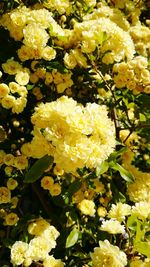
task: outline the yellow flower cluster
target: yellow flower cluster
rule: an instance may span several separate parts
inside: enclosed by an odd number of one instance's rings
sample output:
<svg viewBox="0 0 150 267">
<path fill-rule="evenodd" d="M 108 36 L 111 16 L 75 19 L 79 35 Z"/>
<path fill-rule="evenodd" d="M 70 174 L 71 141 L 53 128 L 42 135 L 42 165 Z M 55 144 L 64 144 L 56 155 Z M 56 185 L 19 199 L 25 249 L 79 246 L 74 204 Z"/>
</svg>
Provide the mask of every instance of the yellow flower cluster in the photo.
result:
<svg viewBox="0 0 150 267">
<path fill-rule="evenodd" d="M 90 14 L 83 16 L 83 22 L 77 23 L 75 20 L 73 24 L 73 29 L 62 29 L 62 34 L 63 38 L 56 37 L 55 43 L 60 46 L 67 48 L 71 48 L 68 54 L 67 50 L 64 60 L 65 65 L 69 68 L 72 69 L 77 65 L 87 68 L 87 61 L 85 55 L 94 52 L 96 48 L 99 50 L 99 54 L 102 58 L 102 61 L 107 64 L 111 64 L 115 61 L 125 60 L 126 59 L 131 60 L 135 52 L 134 44 L 129 32 L 130 25 L 125 16 L 121 11 L 116 8 L 111 8 L 101 3 L 100 3 L 98 8 L 96 9 Z"/>
<path fill-rule="evenodd" d="M 130 34 L 134 42 L 137 53 L 143 56 L 147 57 L 149 55 L 150 51 L 150 28 L 146 26 L 141 24 L 141 22 L 138 22 L 136 25 L 130 28 Z"/>
<path fill-rule="evenodd" d="M 22 112 L 26 106 L 27 100 L 27 90 L 25 86 L 23 86 L 25 79 L 29 80 L 28 79 L 27 77 L 21 77 L 25 75 L 21 72 L 20 72 L 16 74 L 16 79 L 19 83 L 14 82 L 10 82 L 8 85 L 4 83 L 0 83 L 0 104 L 6 109 L 12 109 L 12 113 L 17 113 L 17 114 Z M 19 96 L 20 97 L 15 97 L 16 92 Z M 18 84 L 21 83 L 22 85 Z"/>
<path fill-rule="evenodd" d="M 54 183 L 54 179 L 52 177 L 48 176 L 44 176 L 41 180 L 41 187 L 46 190 L 49 190 L 49 192 L 52 196 L 56 196 L 60 194 L 61 192 L 61 185 L 58 183 Z"/>
<path fill-rule="evenodd" d="M 131 60 L 132 61 L 118 63 L 113 66 L 114 79 L 113 77 L 113 79 L 117 88 L 121 88 L 125 87 L 133 91 L 134 94 L 138 94 L 142 92 L 149 93 L 150 93 L 150 72 L 148 69 L 148 61 L 146 57 L 140 56 L 138 56 Z"/>
<path fill-rule="evenodd" d="M 0 204 L 4 204 L 9 203 L 11 204 L 11 209 L 16 208 L 18 202 L 18 198 L 16 197 L 12 197 L 11 199 L 11 190 L 15 189 L 16 186 L 12 188 L 10 188 L 9 183 L 8 183 L 7 187 L 3 186 L 0 187 Z M 5 209 L 0 209 L 0 219 L 1 217 L 4 221 L 3 224 L 6 225 L 12 226 L 16 224 L 18 222 L 19 218 L 16 213 L 7 211 L 3 210 Z"/>
<path fill-rule="evenodd" d="M 43 2 L 44 7 L 45 7 L 49 9 L 54 11 L 54 10 L 58 12 L 60 14 L 64 14 L 65 12 L 68 16 L 71 12 L 72 8 L 71 2 L 68 0 L 47 0 Z"/>
<path fill-rule="evenodd" d="M 130 201 L 131 199 L 134 203 L 135 202 L 145 201 L 149 203 L 150 201 L 150 174 L 145 172 L 140 171 L 140 170 L 133 165 L 132 166 L 132 161 L 134 157 L 134 153 L 129 150 L 123 154 L 123 166 L 134 176 L 135 180 L 133 183 L 129 184 L 128 183 L 127 194 L 129 195 Z"/>
<path fill-rule="evenodd" d="M 51 60 L 55 58 L 57 52 L 53 48 L 48 46 L 47 43 L 50 36 L 46 30 L 55 27 L 57 28 L 57 23 L 52 17 L 50 12 L 44 8 L 40 8 L 35 10 L 24 6 L 21 6 L 3 15 L 0 20 L 0 25 L 6 28 L 9 32 L 11 37 L 16 41 L 22 41 L 23 43 L 21 47 L 18 51 L 18 55 L 21 61 L 25 61 L 29 59 L 40 58 L 47 60 Z"/>
<path fill-rule="evenodd" d="M 72 99 L 65 96 L 62 97 L 53 102 L 44 104 L 42 103 L 37 107 L 35 112 L 32 117 L 32 122 L 35 126 L 34 137 L 31 143 L 24 144 L 21 151 L 27 156 L 38 157 L 46 154 L 53 155 L 55 163 L 67 172 L 75 172 L 77 168 L 82 168 L 85 166 L 88 168 L 94 168 L 103 162 L 112 152 L 115 146 L 114 127 L 112 122 L 108 117 L 106 107 L 93 103 L 94 104 L 88 103 L 85 108 Z M 37 138 L 44 139 L 40 148 L 33 151 L 33 147 L 35 147 L 35 141 Z M 41 150 L 36 154 L 37 150 Z M 42 130 L 42 133 L 39 131 Z"/>
<path fill-rule="evenodd" d="M 64 265 L 63 264 L 60 260 L 56 260 L 53 256 L 49 256 L 49 252 L 54 248 L 56 247 L 56 239 L 58 238 L 59 234 L 55 227 L 51 225 L 46 221 L 42 218 L 40 218 L 35 221 L 30 223 L 28 227 L 28 232 L 35 237 L 30 240 L 29 244 L 26 243 L 21 241 L 16 241 L 13 245 L 11 249 L 11 262 L 15 265 L 20 265 L 22 264 L 27 267 L 31 265 L 33 261 L 36 262 L 40 260 L 40 261 L 44 261 L 44 266 L 47 267 L 51 259 L 53 265 L 49 265 L 52 266 L 56 263 L 60 263 L 59 264 L 58 266 L 62 267 Z"/>
<path fill-rule="evenodd" d="M 11 198 L 11 194 L 10 190 L 6 187 L 0 187 L 0 204 L 6 203 L 10 202 Z"/>
<path fill-rule="evenodd" d="M 79 41 L 81 45 L 81 50 L 80 55 L 82 53 L 91 53 L 97 48 L 95 47 L 99 47 L 100 52 L 102 55 L 105 54 L 102 59 L 103 62 L 107 64 L 114 63 L 114 61 L 119 61 L 126 58 L 128 59 L 132 59 L 135 52 L 134 48 L 134 44 L 131 38 L 131 37 L 127 31 L 125 31 L 114 22 L 109 19 L 110 18 L 100 17 L 96 19 L 92 19 L 92 17 L 91 20 L 85 18 L 84 22 L 79 23 L 75 23 L 74 26 L 73 32 L 76 39 L 74 42 L 78 45 Z M 69 55 L 70 55 L 70 61 L 74 61 L 72 51 L 71 51 Z M 103 36 L 106 35 L 107 42 L 103 41 Z M 85 67 L 85 62 L 83 66 Z M 65 61 L 66 63 L 66 58 Z"/>
<path fill-rule="evenodd" d="M 92 253 L 91 254 L 92 262 L 92 266 L 95 267 L 106 267 L 110 266 L 117 267 L 123 267 L 127 265 L 127 259 L 126 254 L 122 251 L 116 246 L 110 244 L 108 240 L 103 240 L 105 241 L 99 241 L 99 247 L 94 248 L 94 252 Z"/>
<path fill-rule="evenodd" d="M 14 167 L 18 169 L 19 170 L 23 170 L 28 167 L 28 160 L 26 156 L 19 154 L 21 155 L 15 156 L 12 154 L 7 154 L 2 150 L 0 150 L 0 159 L 2 154 L 1 165 L 4 164 L 9 167 Z M 13 169 L 12 168 L 6 169 L 7 170 L 8 170 L 8 177 L 10 172 L 10 175 Z M 7 173 L 7 171 L 5 172 Z"/>
<path fill-rule="evenodd" d="M 116 23 L 119 27 L 126 31 L 128 31 L 130 27 L 130 25 L 125 16 L 123 12 L 122 12 L 117 8 L 113 7 L 113 8 L 101 2 L 98 4 L 98 8 L 94 9 L 93 12 L 84 16 L 84 20 L 95 20 L 101 18 L 109 18 L 112 22 Z"/>
<path fill-rule="evenodd" d="M 54 83 L 56 87 L 57 92 L 59 93 L 63 93 L 66 89 L 71 87 L 73 84 L 73 82 L 71 78 L 72 73 L 71 72 L 65 73 L 61 73 L 55 69 L 53 69 L 52 72 L 46 72 L 45 79 L 45 83 L 48 87 L 51 83 Z"/>
<path fill-rule="evenodd" d="M 81 202 L 85 199 L 90 200 L 94 200 L 94 199 L 96 195 L 97 194 L 101 194 L 105 193 L 105 189 L 104 184 L 100 181 L 98 180 L 100 179 L 95 179 L 93 180 L 94 186 L 94 188 L 89 188 L 88 184 L 84 180 L 79 190 L 74 193 L 72 197 L 72 199 L 73 203 L 80 204 L 80 202 Z"/>
</svg>

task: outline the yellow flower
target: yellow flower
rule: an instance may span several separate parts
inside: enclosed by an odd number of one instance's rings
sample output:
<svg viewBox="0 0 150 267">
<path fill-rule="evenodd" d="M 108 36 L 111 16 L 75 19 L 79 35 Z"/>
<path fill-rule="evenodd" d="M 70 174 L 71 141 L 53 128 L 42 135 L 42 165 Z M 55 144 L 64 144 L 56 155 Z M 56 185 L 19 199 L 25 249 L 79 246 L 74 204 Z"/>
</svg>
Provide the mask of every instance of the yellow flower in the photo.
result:
<svg viewBox="0 0 150 267">
<path fill-rule="evenodd" d="M 67 68 L 72 69 L 74 69 L 77 64 L 77 61 L 74 55 L 72 54 L 74 53 L 68 53 L 70 54 L 66 53 L 64 57 L 64 62 Z"/>
<path fill-rule="evenodd" d="M 26 258 L 30 258 L 34 261 L 43 261 L 51 250 L 52 248 L 50 240 L 47 240 L 46 238 L 39 236 L 34 238 L 30 241 L 28 249 L 26 253 Z"/>
<path fill-rule="evenodd" d="M 29 267 L 32 263 L 32 259 L 28 257 L 27 259 L 26 257 L 23 263 L 23 266 L 25 267 Z"/>
<path fill-rule="evenodd" d="M 0 83 L 0 98 L 2 98 L 8 95 L 10 91 L 9 87 L 7 87 L 9 86 L 4 83 Z"/>
<path fill-rule="evenodd" d="M 30 23 L 32 24 L 28 24 L 23 30 L 24 38 L 23 43 L 27 46 L 31 48 L 41 48 L 45 47 L 49 38 L 49 36 L 45 29 L 43 29 L 43 27 L 35 23 Z"/>
<path fill-rule="evenodd" d="M 44 79 L 46 75 L 46 69 L 42 67 L 41 68 L 37 68 L 35 73 L 39 78 Z"/>
<path fill-rule="evenodd" d="M 44 230 L 45 231 L 49 226 L 49 223 L 44 219 L 42 218 L 40 218 L 38 219 L 33 222 L 31 222 L 28 226 L 28 231 L 31 235 L 35 235 L 38 236 L 42 234 Z"/>
<path fill-rule="evenodd" d="M 121 222 L 125 219 L 125 216 L 127 216 L 131 214 L 131 207 L 127 204 L 125 204 L 120 202 L 118 203 L 115 205 L 116 204 L 112 204 L 110 211 L 109 209 L 108 217 L 112 219 L 115 219 Z"/>
<path fill-rule="evenodd" d="M 10 190 L 14 190 L 18 185 L 18 183 L 15 179 L 11 178 L 9 180 L 8 178 L 7 185 L 8 189 Z"/>
<path fill-rule="evenodd" d="M 9 74 L 10 75 L 15 75 L 17 72 L 22 70 L 22 66 L 18 63 L 20 62 L 14 61 L 13 59 L 8 59 L 4 64 L 3 62 L 2 67 L 4 72 Z"/>
<path fill-rule="evenodd" d="M 44 176 L 41 180 L 41 187 L 45 189 L 50 190 L 53 186 L 54 183 L 54 179 L 52 177 L 48 176 Z"/>
<path fill-rule="evenodd" d="M 13 169 L 13 167 L 11 166 L 7 166 L 6 168 L 5 166 L 4 172 L 5 170 L 5 174 L 8 176 L 11 176 Z"/>
<path fill-rule="evenodd" d="M 56 56 L 56 49 L 55 51 L 52 47 L 48 46 L 45 46 L 47 47 L 44 47 L 41 53 L 41 57 L 45 60 L 48 60 L 49 61 L 55 58 Z"/>
<path fill-rule="evenodd" d="M 14 26 L 23 27 L 24 27 L 27 21 L 27 15 L 28 9 L 24 6 L 20 7 L 17 7 L 19 8 L 12 10 L 12 12 L 10 14 L 11 22 L 12 22 Z"/>
<path fill-rule="evenodd" d="M 5 203 L 6 203 L 10 202 L 11 198 L 11 194 L 10 190 L 6 187 L 0 187 L 0 204 Z"/>
<path fill-rule="evenodd" d="M 16 208 L 19 201 L 19 198 L 17 197 L 12 197 L 11 200 L 11 205 L 12 203 L 11 209 L 15 209 Z"/>
<path fill-rule="evenodd" d="M 71 52 L 71 56 L 75 56 L 74 57 L 78 65 L 82 67 L 87 68 L 87 60 L 83 53 L 82 52 L 82 51 L 76 48 L 77 49 L 72 50 Z"/>
<path fill-rule="evenodd" d="M 50 226 L 45 229 L 41 234 L 40 237 L 44 238 L 50 243 L 51 249 L 56 247 L 56 239 L 58 238 L 59 234 L 59 233 L 55 227 L 50 225 Z"/>
<path fill-rule="evenodd" d="M 25 61 L 31 58 L 32 58 L 32 52 L 30 47 L 24 45 L 22 45 L 20 49 L 18 49 L 17 53 L 18 51 L 18 56 L 20 60 L 24 62 Z"/>
<path fill-rule="evenodd" d="M 40 132 L 41 138 L 45 139 L 45 144 L 47 148 L 47 154 L 54 156 L 54 162 L 67 172 L 75 172 L 77 168 L 82 168 L 85 166 L 89 168 L 94 168 L 103 162 L 110 154 L 114 149 L 115 145 L 114 126 L 110 119 L 107 116 L 107 112 L 106 107 L 93 103 L 88 103 L 85 108 L 81 105 L 78 105 L 76 101 L 63 95 L 62 97 L 53 102 L 44 104 L 42 103 L 37 107 L 35 112 L 32 117 L 31 120 L 37 130 L 43 129 L 42 134 Z M 56 79 L 59 84 L 62 76 L 52 72 L 56 83 Z M 35 139 L 39 138 L 39 134 L 37 135 L 34 131 L 34 137 L 31 143 L 31 148 Z M 48 145 L 46 145 L 46 139 L 53 149 L 53 151 L 48 151 Z M 34 151 L 38 151 L 36 147 Z"/>
<path fill-rule="evenodd" d="M 30 75 L 29 77 L 29 71 L 23 70 L 21 71 L 19 71 L 15 76 L 15 81 L 20 85 L 27 85 L 29 83 L 29 79 Z"/>
<path fill-rule="evenodd" d="M 140 201 L 142 202 L 135 203 L 135 206 L 132 206 L 132 214 L 136 215 L 137 217 L 143 220 L 147 219 L 148 217 L 149 219 L 150 213 L 150 200 L 149 202 L 145 201 Z"/>
<path fill-rule="evenodd" d="M 3 163 L 3 159 L 6 154 L 4 150 L 0 150 L 0 165 L 4 164 Z"/>
<path fill-rule="evenodd" d="M 55 10 L 60 14 L 61 14 L 65 13 L 70 14 L 71 8 L 71 4 L 69 0 L 58 0 L 54 1 L 49 0 L 45 1 L 44 1 L 43 5 L 45 5 L 43 6 L 49 9 Z"/>
<path fill-rule="evenodd" d="M 15 225 L 18 221 L 19 219 L 19 218 L 16 213 L 12 213 L 14 212 L 7 214 L 5 217 L 5 224 L 11 226 Z"/>
<path fill-rule="evenodd" d="M 53 169 L 54 176 L 55 175 L 62 176 L 64 174 L 64 170 L 60 167 L 56 165 Z"/>
<path fill-rule="evenodd" d="M 96 193 L 100 193 L 101 194 L 105 192 L 105 188 L 102 182 L 99 181 L 99 179 L 95 179 L 94 182 L 94 186 L 95 186 L 94 190 Z"/>
<path fill-rule="evenodd" d="M 28 244 L 24 242 L 20 241 L 16 241 L 11 248 L 11 260 L 12 264 L 16 265 L 20 265 L 23 264 L 23 263 L 25 259 L 25 254 L 28 249 Z"/>
<path fill-rule="evenodd" d="M 78 207 L 82 214 L 92 216 L 94 216 L 95 212 L 96 212 L 95 208 L 95 204 L 92 200 L 84 199 L 78 204 Z"/>
<path fill-rule="evenodd" d="M 28 167 L 28 160 L 26 156 L 22 155 L 15 157 L 14 160 L 14 168 L 15 166 L 18 170 L 22 170 Z"/>
<path fill-rule="evenodd" d="M 123 267 L 127 265 L 127 259 L 126 254 L 122 251 L 116 246 L 110 244 L 108 240 L 104 240 L 106 241 L 99 241 L 99 246 L 101 247 L 96 247 L 91 255 L 93 267 L 106 267 L 110 266 L 117 267 Z"/>
<path fill-rule="evenodd" d="M 124 225 L 121 225 L 120 222 L 116 220 L 111 219 L 109 220 L 103 221 L 101 227 L 99 228 L 103 231 L 105 231 L 111 234 L 121 234 L 125 232 L 125 228 Z"/>
<path fill-rule="evenodd" d="M 27 102 L 27 101 L 26 97 L 22 97 L 15 99 L 15 100 L 14 104 L 12 108 L 12 113 L 14 113 L 18 114 L 22 112 L 26 106 Z"/>
<path fill-rule="evenodd" d="M 12 108 L 15 102 L 15 97 L 11 95 L 7 95 L 3 98 L 2 99 L 1 103 L 4 108 L 8 109 Z"/>
<path fill-rule="evenodd" d="M 52 196 L 56 196 L 60 195 L 61 191 L 61 187 L 59 183 L 55 183 L 50 187 L 49 191 Z"/>
<path fill-rule="evenodd" d="M 107 211 L 104 207 L 100 206 L 99 208 L 98 206 L 97 213 L 99 217 L 105 217 L 107 213 Z"/>
<path fill-rule="evenodd" d="M 84 191 L 83 193 L 82 189 L 79 189 L 78 191 L 73 194 L 72 199 L 73 203 L 80 203 L 84 198 Z"/>
<path fill-rule="evenodd" d="M 36 84 L 39 80 L 39 78 L 36 73 L 30 73 L 30 79 L 31 83 Z"/>
<path fill-rule="evenodd" d="M 52 256 L 48 256 L 44 259 L 43 263 L 43 267 L 63 267 L 64 265 L 64 264 L 60 259 L 56 259 Z"/>
</svg>

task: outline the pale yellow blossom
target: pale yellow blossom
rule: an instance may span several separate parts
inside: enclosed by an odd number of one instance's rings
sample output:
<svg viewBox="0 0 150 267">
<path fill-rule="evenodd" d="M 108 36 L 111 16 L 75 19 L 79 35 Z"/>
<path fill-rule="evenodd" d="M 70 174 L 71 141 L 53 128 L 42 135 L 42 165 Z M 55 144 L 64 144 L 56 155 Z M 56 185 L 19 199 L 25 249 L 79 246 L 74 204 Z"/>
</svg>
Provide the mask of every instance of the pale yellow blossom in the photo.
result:
<svg viewBox="0 0 150 267">
<path fill-rule="evenodd" d="M 120 247 L 115 246 L 110 244 L 108 240 L 104 240 L 106 241 L 99 241 L 99 246 L 101 247 L 96 247 L 91 255 L 93 267 L 106 267 L 110 266 L 117 267 L 123 267 L 127 265 L 127 258 L 125 253 L 118 248 Z"/>
</svg>

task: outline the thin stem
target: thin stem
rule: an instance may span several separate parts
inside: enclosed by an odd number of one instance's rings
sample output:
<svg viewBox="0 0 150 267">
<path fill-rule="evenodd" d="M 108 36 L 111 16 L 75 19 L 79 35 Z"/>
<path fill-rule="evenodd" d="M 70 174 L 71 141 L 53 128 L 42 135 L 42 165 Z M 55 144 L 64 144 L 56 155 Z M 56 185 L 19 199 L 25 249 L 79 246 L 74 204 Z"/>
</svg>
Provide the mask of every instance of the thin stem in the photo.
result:
<svg viewBox="0 0 150 267">
<path fill-rule="evenodd" d="M 115 126 L 116 134 L 116 138 L 120 139 L 119 138 L 119 134 L 120 128 L 119 121 L 117 115 L 116 109 L 115 107 L 117 104 L 117 100 L 112 87 L 110 86 L 105 78 L 101 72 L 101 71 L 98 70 L 96 65 L 94 64 L 96 63 L 92 63 L 92 65 L 94 69 L 100 77 L 105 83 L 106 88 L 111 92 L 114 102 L 113 105 L 114 103 L 114 107 L 112 109 L 112 118 L 114 122 Z"/>
</svg>

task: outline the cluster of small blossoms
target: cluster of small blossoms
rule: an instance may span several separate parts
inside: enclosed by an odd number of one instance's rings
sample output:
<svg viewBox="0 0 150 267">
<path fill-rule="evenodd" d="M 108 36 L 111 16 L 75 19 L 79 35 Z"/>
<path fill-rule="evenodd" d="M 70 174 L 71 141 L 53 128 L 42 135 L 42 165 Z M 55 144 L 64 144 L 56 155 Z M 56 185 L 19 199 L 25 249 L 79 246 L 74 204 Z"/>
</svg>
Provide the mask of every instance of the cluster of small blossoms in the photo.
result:
<svg viewBox="0 0 150 267">
<path fill-rule="evenodd" d="M 60 195 L 61 191 L 61 185 L 58 183 L 54 183 L 54 181 L 53 177 L 49 176 L 44 176 L 41 180 L 41 187 L 46 190 L 49 190 L 49 193 L 53 196 L 55 196 Z"/>
<path fill-rule="evenodd" d="M 88 103 L 85 107 L 78 105 L 76 101 L 63 95 L 62 97 L 53 102 L 44 104 L 42 103 L 37 107 L 31 119 L 35 127 L 33 142 L 22 145 L 22 153 L 30 157 L 34 157 L 38 158 L 40 152 L 40 157 L 46 155 L 44 154 L 52 155 L 56 164 L 65 170 L 65 172 L 75 172 L 77 168 L 82 168 L 85 166 L 88 168 L 94 168 L 103 162 L 110 154 L 114 149 L 115 145 L 114 128 L 113 124 L 107 115 L 107 111 L 105 106 L 101 106 L 94 103 L 92 104 Z M 43 145 L 37 155 L 35 149 L 33 152 L 33 148 L 37 142 L 37 138 L 43 139 L 42 143 Z"/>
<path fill-rule="evenodd" d="M 79 43 L 80 41 L 81 49 L 76 48 L 71 50 L 69 55 L 65 56 L 64 60 L 65 64 L 71 68 L 75 67 L 77 63 L 86 67 L 86 60 L 84 57 L 84 53 L 93 53 L 98 46 L 101 54 L 101 55 L 106 54 L 102 57 L 102 61 L 107 64 L 111 64 L 115 61 L 119 61 L 126 58 L 128 59 L 132 59 L 135 52 L 134 48 L 134 44 L 128 32 L 125 31 L 114 22 L 107 18 L 99 16 L 96 20 L 91 17 L 91 20 L 85 17 L 84 21 L 80 23 L 75 23 L 73 31 L 76 39 L 74 42 Z M 107 42 L 103 41 L 103 36 L 106 35 Z M 81 59 L 78 59 L 79 55 L 81 55 Z M 77 50 L 79 54 L 77 58 Z"/>
<path fill-rule="evenodd" d="M 93 10 L 93 12 L 84 16 L 84 20 L 95 20 L 101 18 L 108 18 L 113 22 L 115 23 L 121 28 L 125 31 L 128 31 L 130 27 L 130 23 L 127 20 L 124 13 L 122 12 L 117 8 L 113 7 L 113 8 L 107 5 L 102 2 L 99 3 L 97 8 Z"/>
<path fill-rule="evenodd" d="M 105 194 L 105 189 L 104 184 L 100 181 L 98 180 L 100 179 L 95 179 L 93 180 L 94 188 L 89 188 L 86 182 L 84 181 L 81 186 L 80 189 L 73 194 L 72 199 L 73 203 L 79 204 L 77 203 L 79 203 L 85 199 L 89 200 L 93 200 L 96 195 L 97 194 L 101 194 L 101 196 L 104 192 Z"/>
<path fill-rule="evenodd" d="M 112 204 L 110 208 L 109 207 L 108 212 L 100 207 L 100 212 L 98 209 L 97 212 L 100 213 L 100 217 L 105 217 L 106 217 L 105 221 L 103 218 L 102 223 L 100 228 L 102 232 L 103 231 L 107 232 L 110 234 L 125 234 L 125 221 L 127 217 L 131 215 L 131 207 L 130 205 L 119 202 L 116 204 Z M 101 212 L 103 213 L 105 213 L 101 216 Z"/>
<path fill-rule="evenodd" d="M 11 58 L 5 62 L 1 65 L 4 75 L 2 73 L 1 77 L 2 81 L 3 79 L 2 75 L 4 76 L 6 75 L 10 75 L 14 76 L 14 81 L 12 81 L 7 84 L 3 82 L 0 83 L 0 103 L 4 109 L 12 109 L 12 113 L 17 113 L 17 114 L 22 112 L 26 106 L 27 102 L 27 98 L 28 92 L 26 88 L 26 86 L 29 82 L 30 72 L 28 68 L 24 68 L 20 63 Z"/>
<path fill-rule="evenodd" d="M 48 39 L 49 41 L 50 36 L 46 30 L 52 27 L 57 27 L 57 23 L 55 21 L 52 17 L 50 12 L 43 8 L 35 9 L 28 8 L 24 6 L 21 6 L 3 15 L 0 21 L 0 24 L 4 27 L 9 31 L 11 37 L 16 41 L 20 41 L 23 43 L 18 51 L 18 55 L 21 61 L 25 61 L 31 59 L 37 59 L 42 58 L 46 60 L 51 60 L 55 58 L 56 52 L 51 46 L 47 45 Z"/>
<path fill-rule="evenodd" d="M 56 247 L 56 239 L 58 238 L 59 234 L 59 233 L 54 226 L 50 225 L 47 221 L 42 218 L 40 218 L 32 222 L 28 225 L 28 233 L 34 236 L 30 241 L 29 243 L 24 242 L 20 241 L 17 241 L 12 245 L 11 250 L 11 260 L 12 264 L 17 265 L 17 266 L 22 264 L 26 267 L 31 265 L 33 261 L 34 262 L 42 261 L 44 267 L 54 266 L 63 267 L 64 265 L 62 261 L 58 259 L 56 259 L 51 255 L 50 257 L 49 252 Z"/>
<path fill-rule="evenodd" d="M 69 15 L 71 13 L 72 9 L 72 5 L 71 1 L 67 0 L 61 0 L 63 1 L 58 0 L 52 1 L 50 0 L 46 1 L 48 0 L 44 1 L 43 6 L 47 8 L 48 9 L 53 10 L 51 11 L 56 11 L 60 14 L 62 14 L 66 13 L 66 15 Z"/>
<path fill-rule="evenodd" d="M 17 196 L 13 196 L 12 197 L 13 193 L 10 193 L 15 190 L 18 186 L 18 182 L 15 178 L 11 178 L 13 173 L 16 169 L 20 171 L 24 170 L 28 165 L 28 161 L 26 157 L 23 155 L 19 155 L 15 157 L 13 154 L 7 154 L 2 150 L 0 150 L 0 165 L 4 167 L 4 171 L 7 177 L 6 184 L 6 186 L 1 186 L 0 189 L 0 204 L 7 204 L 10 206 L 5 209 L 0 209 L 0 216 L 4 221 L 3 225 L 7 225 L 11 226 L 16 225 L 19 219 L 18 215 L 14 212 L 12 212 L 12 208 L 14 210 L 17 206 L 19 199 Z"/>
<path fill-rule="evenodd" d="M 0 189 L 0 204 L 10 204 L 10 208 L 4 209 L 5 208 L 0 208 L 0 217 L 3 221 L 4 226 L 5 225 L 12 226 L 16 225 L 19 219 L 18 215 L 14 212 L 11 211 L 11 209 L 15 209 L 18 203 L 19 199 L 16 197 L 11 197 L 11 190 L 14 190 L 17 186 L 17 181 L 16 181 L 13 179 L 9 179 L 7 182 L 7 187 L 5 186 L 1 186 Z"/>
<path fill-rule="evenodd" d="M 4 150 L 0 150 L 0 164 L 3 165 L 3 164 L 6 165 L 5 172 L 8 176 L 10 176 L 13 170 L 13 167 L 19 170 L 23 170 L 28 167 L 28 160 L 26 156 L 19 154 L 21 155 L 15 156 L 14 155 L 9 153 L 10 154 L 5 153 L 5 151 Z M 8 167 L 10 168 L 7 168 Z"/>
<path fill-rule="evenodd" d="M 61 73 L 55 69 L 53 70 L 51 71 L 53 72 L 46 72 L 45 79 L 44 83 L 48 86 L 53 83 L 56 87 L 57 92 L 59 93 L 63 93 L 66 89 L 71 87 L 73 84 L 73 80 L 71 78 L 72 73 L 71 72 L 65 73 Z"/>
<path fill-rule="evenodd" d="M 147 57 L 150 53 L 150 30 L 149 26 L 142 25 L 140 21 L 136 24 L 136 25 L 130 28 L 130 34 L 134 42 L 137 53 L 143 56 Z"/>
<path fill-rule="evenodd" d="M 111 1 L 111 6 L 115 8 L 120 9 L 122 11 L 124 11 L 124 13 L 127 19 L 131 18 L 130 19 L 130 24 L 133 25 L 139 24 L 140 20 L 139 22 L 139 17 L 141 13 L 141 7 L 144 1 L 130 0 L 121 0 L 123 1 L 118 0 L 115 0 Z"/>
<path fill-rule="evenodd" d="M 103 183 L 102 183 L 98 178 L 93 180 L 93 187 L 89 188 L 88 184 L 84 181 L 81 186 L 79 190 L 73 194 L 72 199 L 73 203 L 75 203 L 80 211 L 82 215 L 83 214 L 89 216 L 95 216 L 97 206 L 96 208 L 96 206 L 94 200 L 95 198 L 99 196 L 99 201 L 101 201 L 101 195 L 102 197 L 104 193 L 105 195 L 106 190 Z M 99 213 L 98 209 L 97 209 L 97 213 Z M 104 201 L 106 200 L 104 199 L 103 199 Z"/>
<path fill-rule="evenodd" d="M 148 61 L 146 57 L 140 56 L 138 56 L 131 60 L 131 61 L 114 64 L 113 69 L 114 77 L 113 79 L 117 88 L 123 88 L 125 87 L 133 91 L 134 94 L 138 94 L 142 92 L 149 94 L 150 92 L 150 72 L 148 68 Z"/>
</svg>

